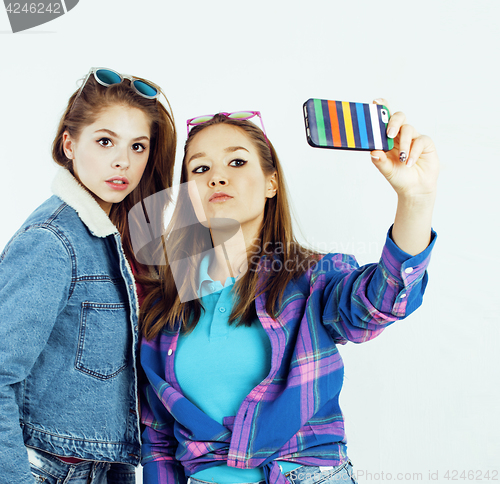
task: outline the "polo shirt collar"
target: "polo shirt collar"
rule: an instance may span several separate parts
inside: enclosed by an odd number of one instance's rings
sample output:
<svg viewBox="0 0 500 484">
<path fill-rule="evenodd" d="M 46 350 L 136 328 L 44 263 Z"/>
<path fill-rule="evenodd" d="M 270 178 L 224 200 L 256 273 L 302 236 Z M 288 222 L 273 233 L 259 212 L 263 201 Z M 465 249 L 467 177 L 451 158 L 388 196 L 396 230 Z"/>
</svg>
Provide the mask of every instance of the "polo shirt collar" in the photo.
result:
<svg viewBox="0 0 500 484">
<path fill-rule="evenodd" d="M 202 297 L 220 291 L 229 286 L 234 284 L 235 279 L 231 277 L 228 277 L 225 282 L 224 287 L 220 281 L 215 281 L 208 275 L 208 270 L 211 260 L 210 254 L 206 254 L 202 259 L 200 263 L 199 272 L 199 284 L 197 290 L 199 297 Z"/>
</svg>

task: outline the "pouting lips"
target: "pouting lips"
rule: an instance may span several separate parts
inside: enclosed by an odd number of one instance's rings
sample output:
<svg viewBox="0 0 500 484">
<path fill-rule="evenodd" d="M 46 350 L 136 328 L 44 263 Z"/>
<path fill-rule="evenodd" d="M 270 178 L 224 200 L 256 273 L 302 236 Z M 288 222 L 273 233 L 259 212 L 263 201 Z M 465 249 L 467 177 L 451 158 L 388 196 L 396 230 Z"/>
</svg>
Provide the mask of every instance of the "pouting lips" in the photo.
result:
<svg viewBox="0 0 500 484">
<path fill-rule="evenodd" d="M 209 202 L 227 200 L 231 199 L 233 197 L 223 192 L 217 192 L 213 194 L 212 194 L 209 199 Z"/>
</svg>

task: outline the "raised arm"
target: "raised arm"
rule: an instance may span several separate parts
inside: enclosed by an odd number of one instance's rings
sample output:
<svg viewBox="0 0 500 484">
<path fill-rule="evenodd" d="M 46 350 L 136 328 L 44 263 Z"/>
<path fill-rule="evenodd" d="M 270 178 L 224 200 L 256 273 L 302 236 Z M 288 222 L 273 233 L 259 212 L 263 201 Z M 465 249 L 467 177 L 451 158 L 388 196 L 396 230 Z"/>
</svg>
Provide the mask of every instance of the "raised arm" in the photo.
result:
<svg viewBox="0 0 500 484">
<path fill-rule="evenodd" d="M 388 122 L 387 133 L 390 138 L 394 138 L 394 147 L 390 152 L 375 151 L 371 153 L 373 163 L 389 182 L 398 195 L 398 201 L 396 215 L 392 233 L 393 240 L 403 251 L 411 255 L 419 254 L 429 245 L 431 233 L 431 221 L 436 193 L 436 187 L 439 170 L 439 162 L 435 146 L 428 136 L 420 135 L 414 127 L 406 123 L 406 116 L 401 112 L 396 112 Z M 387 101 L 378 98 L 374 103 L 387 105 Z"/>
</svg>

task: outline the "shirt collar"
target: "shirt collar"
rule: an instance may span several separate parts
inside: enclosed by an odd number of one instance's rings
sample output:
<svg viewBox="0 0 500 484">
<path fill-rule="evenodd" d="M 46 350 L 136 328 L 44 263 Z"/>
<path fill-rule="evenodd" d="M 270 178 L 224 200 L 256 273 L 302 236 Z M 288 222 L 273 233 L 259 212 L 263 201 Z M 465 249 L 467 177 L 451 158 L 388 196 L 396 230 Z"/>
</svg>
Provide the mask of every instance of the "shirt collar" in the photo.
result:
<svg viewBox="0 0 500 484">
<path fill-rule="evenodd" d="M 211 261 L 210 253 L 207 253 L 202 259 L 200 263 L 199 272 L 199 283 L 197 291 L 199 297 L 202 297 L 220 291 L 229 286 L 234 285 L 235 279 L 231 277 L 228 277 L 225 282 L 224 287 L 220 281 L 215 281 L 209 276 L 208 271 L 209 266 Z"/>
</svg>

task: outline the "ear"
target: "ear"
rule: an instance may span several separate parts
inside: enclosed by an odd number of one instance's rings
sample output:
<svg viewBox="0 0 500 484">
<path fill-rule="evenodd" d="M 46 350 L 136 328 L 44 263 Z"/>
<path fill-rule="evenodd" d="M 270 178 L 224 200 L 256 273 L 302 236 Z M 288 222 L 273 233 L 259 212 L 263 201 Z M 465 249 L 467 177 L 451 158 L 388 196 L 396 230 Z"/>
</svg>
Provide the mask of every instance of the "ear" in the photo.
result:
<svg viewBox="0 0 500 484">
<path fill-rule="evenodd" d="M 266 198 L 272 198 L 276 196 L 277 190 L 277 174 L 275 171 L 272 176 L 270 178 L 268 182 L 268 187 L 266 193 Z"/>
<path fill-rule="evenodd" d="M 63 132 L 63 141 L 62 145 L 64 153 L 67 158 L 71 160 L 74 160 L 75 156 L 75 141 L 70 135 L 68 131 Z"/>
</svg>

